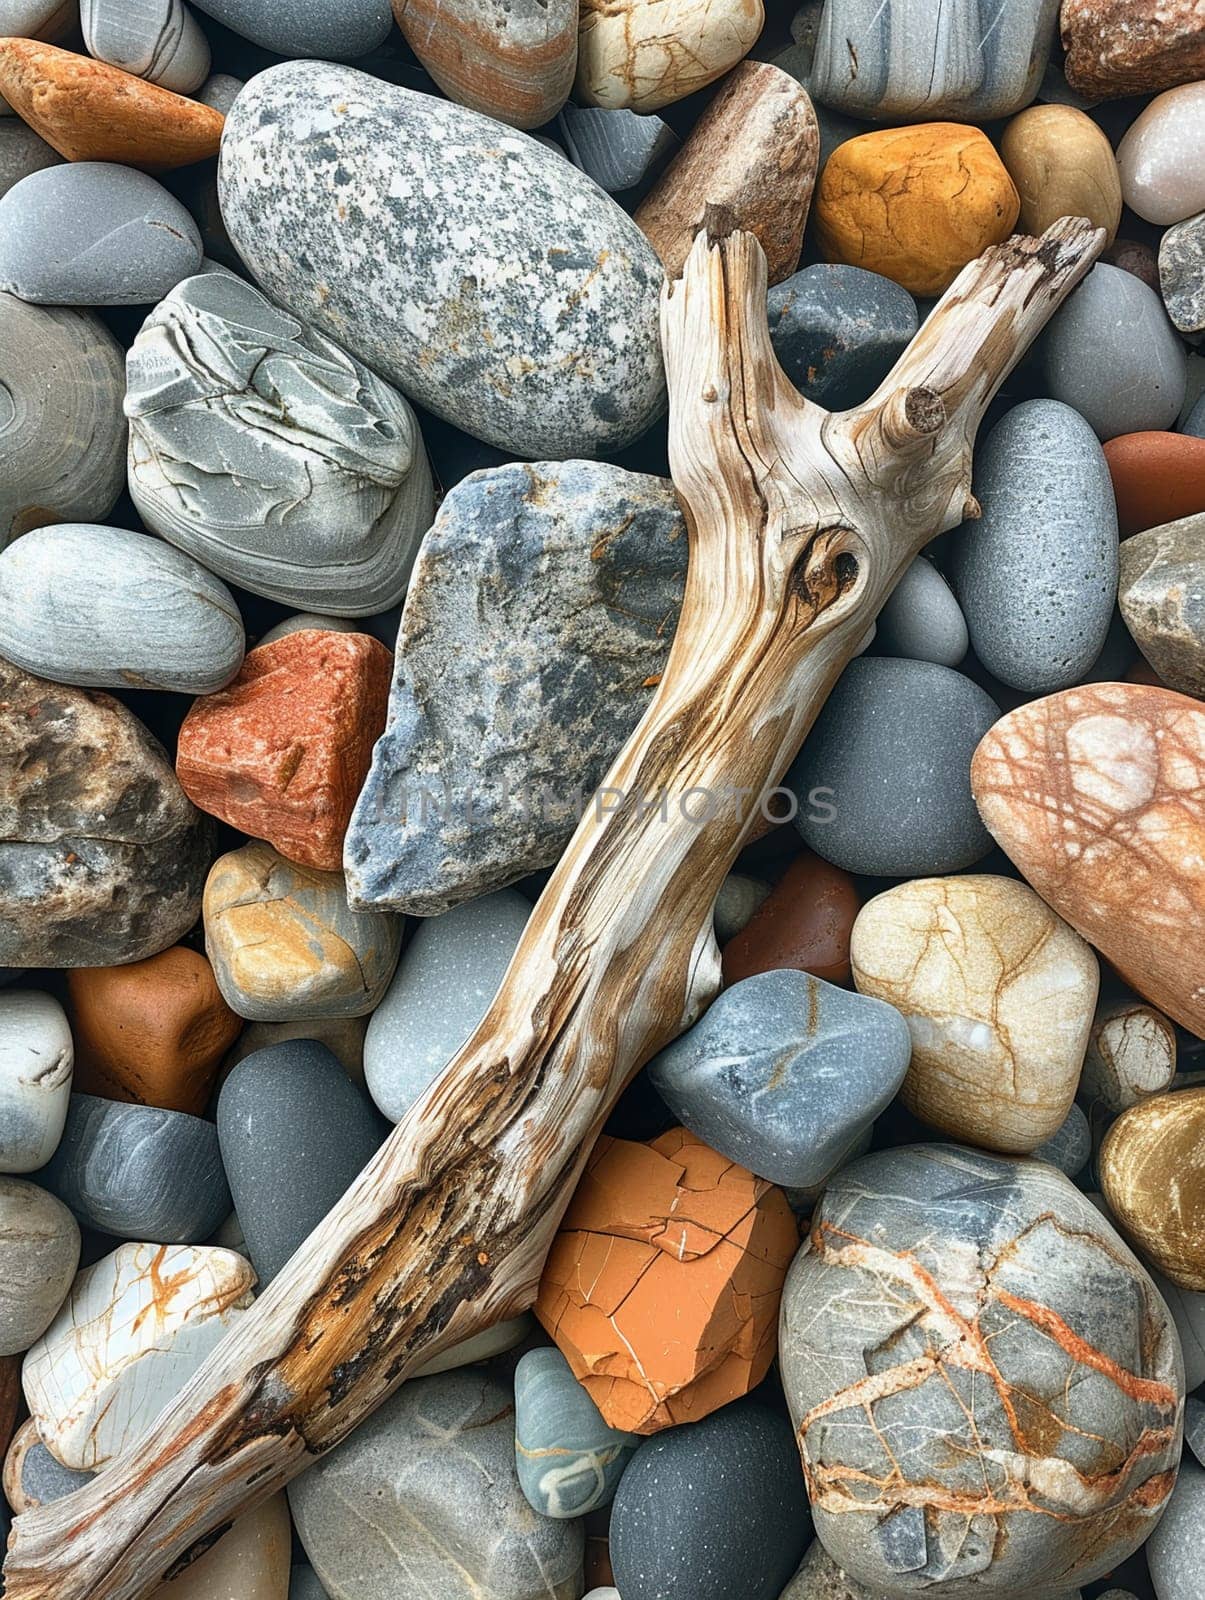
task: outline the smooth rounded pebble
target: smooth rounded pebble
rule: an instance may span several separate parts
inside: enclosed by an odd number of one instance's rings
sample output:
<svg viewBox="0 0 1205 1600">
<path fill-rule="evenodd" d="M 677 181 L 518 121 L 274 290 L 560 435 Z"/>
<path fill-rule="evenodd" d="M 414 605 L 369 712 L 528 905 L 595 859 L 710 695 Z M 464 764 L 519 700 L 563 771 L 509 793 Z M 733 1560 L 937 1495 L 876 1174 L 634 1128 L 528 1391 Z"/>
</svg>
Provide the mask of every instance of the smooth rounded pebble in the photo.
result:
<svg viewBox="0 0 1205 1600">
<path fill-rule="evenodd" d="M 32 173 L 61 163 L 62 157 L 30 127 L 19 118 L 0 120 L 0 198 L 25 177 Z"/>
<path fill-rule="evenodd" d="M 371 52 L 383 43 L 391 29 L 392 17 L 388 0 L 309 0 L 193 0 L 198 8 L 230 29 L 266 49 L 290 57 L 312 56 L 351 60 Z"/>
<path fill-rule="evenodd" d="M 25 1352 L 49 1327 L 71 1288 L 79 1259 L 81 1241 L 78 1224 L 66 1206 L 46 1189 L 19 1178 L 0 1176 L 0 1357 Z"/>
<path fill-rule="evenodd" d="M 0 993 L 0 1173 L 29 1173 L 43 1166 L 52 1156 L 60 1140 L 67 1114 L 73 1073 L 73 1039 L 63 1008 L 52 995 L 36 991 L 6 990 Z"/>
<path fill-rule="evenodd" d="M 562 1352 L 554 1348 L 538 1348 L 524 1355 L 515 1369 L 515 1449 L 518 1478 L 528 1501 L 539 1514 L 561 1520 L 573 1518 L 611 1503 L 625 1467 L 639 1442 L 639 1436 L 609 1427 L 584 1387 L 578 1382 Z"/>
<path fill-rule="evenodd" d="M 1184 1460 L 1166 1512 L 1148 1541 L 1146 1552 L 1152 1581 L 1158 1600 L 1195 1600 L 1200 1593 L 1202 1571 L 1205 1566 L 1205 1472 L 1197 1462 L 1189 1458 Z"/>
<path fill-rule="evenodd" d="M 768 317 L 774 353 L 799 392 L 830 410 L 841 410 L 867 400 L 918 330 L 917 305 L 909 291 L 885 276 L 854 266 L 817 262 L 769 289 Z"/>
<path fill-rule="evenodd" d="M 922 555 L 911 562 L 877 618 L 875 639 L 878 649 L 884 654 L 957 667 L 965 657 L 969 643 L 967 624 L 959 603 L 946 580 L 933 564 Z"/>
<path fill-rule="evenodd" d="M 80 0 L 80 22 L 88 54 L 169 90 L 188 95 L 206 81 L 211 61 L 209 41 L 183 0 Z"/>
<path fill-rule="evenodd" d="M 91 1474 L 81 1473 L 65 1467 L 54 1458 L 41 1441 L 34 1420 L 30 1419 L 17 1432 L 4 1462 L 4 1493 L 13 1509 L 19 1514 L 42 1505 L 49 1504 L 86 1485 L 91 1480 Z"/>
<path fill-rule="evenodd" d="M 1148 221 L 1162 226 L 1174 223 L 1205 209 L 1205 81 L 1176 86 L 1155 97 L 1129 127 L 1116 152 L 1125 204 Z"/>
<path fill-rule="evenodd" d="M 283 620 L 267 631 L 258 639 L 257 644 L 267 644 L 295 632 L 314 631 L 359 632 L 361 628 L 357 619 L 312 613 L 298 613 Z"/>
</svg>

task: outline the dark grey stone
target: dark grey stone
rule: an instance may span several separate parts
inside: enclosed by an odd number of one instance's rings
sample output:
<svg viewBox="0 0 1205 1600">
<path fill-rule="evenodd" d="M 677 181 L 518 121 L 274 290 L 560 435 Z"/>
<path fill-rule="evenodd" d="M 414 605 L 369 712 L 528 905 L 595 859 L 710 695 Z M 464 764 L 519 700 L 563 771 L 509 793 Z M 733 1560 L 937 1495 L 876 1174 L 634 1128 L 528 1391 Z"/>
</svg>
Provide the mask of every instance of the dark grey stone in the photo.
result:
<svg viewBox="0 0 1205 1600">
<path fill-rule="evenodd" d="M 923 556 L 917 556 L 908 567 L 880 613 L 876 625 L 875 646 L 883 654 L 933 662 L 950 667 L 957 667 L 966 655 L 969 643 L 966 621 L 956 598 L 940 572 Z"/>
<path fill-rule="evenodd" d="M 1175 224 L 1164 232 L 1159 245 L 1158 260 L 1161 296 L 1171 321 L 1182 333 L 1195 337 L 1205 331 L 1205 211 Z"/>
<path fill-rule="evenodd" d="M 317 1576 L 309 1566 L 293 1566 L 291 1573 L 288 1600 L 328 1600 L 328 1595 Z"/>
<path fill-rule="evenodd" d="M 18 118 L 0 118 L 0 197 L 7 193 L 13 186 L 31 173 L 62 163 L 63 158 L 28 125 Z"/>
<path fill-rule="evenodd" d="M 718 944 L 722 946 L 745 927 L 770 893 L 770 885 L 756 878 L 733 871 L 727 875 L 716 898 L 713 913 L 715 936 Z"/>
<path fill-rule="evenodd" d="M 610 1428 L 558 1349 L 543 1347 L 524 1354 L 515 1370 L 515 1454 L 518 1479 L 529 1504 L 541 1515 L 560 1520 L 573 1518 L 611 1503 L 624 1470 L 640 1440 L 637 1435 Z"/>
<path fill-rule="evenodd" d="M 1073 1103 L 1063 1123 L 1052 1137 L 1032 1152 L 1033 1158 L 1049 1162 L 1070 1177 L 1076 1177 L 1087 1163 L 1092 1150 L 1092 1135 L 1087 1117 L 1078 1104 Z"/>
<path fill-rule="evenodd" d="M 576 105 L 570 102 L 558 113 L 557 124 L 570 160 L 608 193 L 617 193 L 634 187 L 667 164 L 680 145 L 677 135 L 657 114 L 639 114 L 630 110 Z"/>
<path fill-rule="evenodd" d="M 772 344 L 781 366 L 803 395 L 830 410 L 842 410 L 867 400 L 915 335 L 919 325 L 916 302 L 906 289 L 882 276 L 858 267 L 838 264 L 814 264 L 803 269 L 768 291 L 768 313 Z"/>
<path fill-rule="evenodd" d="M 1185 1458 L 1166 1511 L 1148 1541 L 1146 1552 L 1152 1582 L 1159 1600 L 1199 1600 L 1202 1590 L 1202 1574 L 1205 1569 L 1205 1470 L 1193 1459 Z"/>
<path fill-rule="evenodd" d="M 79 1471 L 63 1466 L 50 1453 L 40 1439 L 36 1439 L 22 1455 L 19 1487 L 22 1495 L 31 1506 L 48 1505 L 84 1487 L 92 1481 L 93 1473 Z"/>
<path fill-rule="evenodd" d="M 386 39 L 393 23 L 389 0 L 194 0 L 199 9 L 237 33 L 268 50 L 287 57 L 315 56 L 340 60 L 357 58 L 374 50 Z"/>
</svg>

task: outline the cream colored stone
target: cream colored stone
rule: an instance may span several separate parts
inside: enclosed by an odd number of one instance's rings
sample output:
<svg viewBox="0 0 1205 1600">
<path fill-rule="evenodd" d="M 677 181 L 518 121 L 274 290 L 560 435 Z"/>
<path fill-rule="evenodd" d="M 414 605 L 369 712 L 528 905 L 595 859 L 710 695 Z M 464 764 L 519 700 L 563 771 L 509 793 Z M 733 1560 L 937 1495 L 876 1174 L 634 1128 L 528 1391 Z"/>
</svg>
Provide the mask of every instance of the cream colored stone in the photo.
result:
<svg viewBox="0 0 1205 1600">
<path fill-rule="evenodd" d="M 288 1600 L 291 1559 L 291 1524 L 286 1495 L 278 1493 L 238 1519 L 213 1548 L 169 1582 L 162 1583 L 152 1600 Z"/>
<path fill-rule="evenodd" d="M 905 1017 L 912 1035 L 913 1057 L 900 1096 L 914 1113 L 953 1138 L 1008 1153 L 1028 1153 L 1053 1135 L 1067 1115 L 1077 1088 L 1100 978 L 1093 950 L 1025 884 L 995 875 L 965 875 L 909 881 L 876 897 L 863 907 L 854 925 L 850 952 L 857 990 L 895 1005 Z"/>
<path fill-rule="evenodd" d="M 648 113 L 691 94 L 713 82 L 745 56 L 760 35 L 764 20 L 763 0 L 581 0 L 576 96 L 584 104 Z"/>
<path fill-rule="evenodd" d="M 1205 82 L 1196 82 L 1167 90 L 1153 99 L 1131 126 L 1118 146 L 1117 157 L 1125 203 L 1145 220 L 1161 225 L 1176 223 L 1205 209 Z"/>
<path fill-rule="evenodd" d="M 1136 999 L 1099 1008 L 1093 1024 L 1084 1061 L 1081 1092 L 1086 1100 L 1098 1102 L 1111 1112 L 1117 1115 L 1152 1094 L 1168 1089 L 1176 1072 L 1177 1046 L 1174 1024 L 1156 1008 Z"/>
<path fill-rule="evenodd" d="M 1122 200 L 1119 173 L 1111 145 L 1101 128 L 1086 113 L 1069 105 L 1049 104 L 1029 107 L 1009 122 L 1000 141 L 1000 155 L 1020 197 L 1020 231 L 1037 236 L 1062 216 L 1084 216 L 1106 230 L 1108 244 L 1115 238 L 1121 214 Z"/>
</svg>

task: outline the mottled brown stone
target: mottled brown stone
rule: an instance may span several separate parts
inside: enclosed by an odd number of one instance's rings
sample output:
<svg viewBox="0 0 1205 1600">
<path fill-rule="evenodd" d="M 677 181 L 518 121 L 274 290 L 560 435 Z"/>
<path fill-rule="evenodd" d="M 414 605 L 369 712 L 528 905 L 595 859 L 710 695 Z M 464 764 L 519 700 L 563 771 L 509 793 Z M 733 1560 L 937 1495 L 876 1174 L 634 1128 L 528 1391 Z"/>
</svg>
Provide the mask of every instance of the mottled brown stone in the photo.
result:
<svg viewBox="0 0 1205 1600">
<path fill-rule="evenodd" d="M 1094 100 L 1159 91 L 1205 77 L 1205 20 L 1199 0 L 1061 0 L 1060 27 L 1066 55 L 1065 72 L 1069 85 L 1078 93 Z"/>
<path fill-rule="evenodd" d="M 794 968 L 839 985 L 850 983 L 850 937 L 861 904 L 851 875 L 806 850 L 795 859 L 745 927 L 726 944 L 723 951 L 723 974 L 726 985 L 775 968 Z"/>
<path fill-rule="evenodd" d="M 1110 1128 L 1101 1150 L 1099 1164 L 1102 1192 L 1121 1228 L 1162 1273 L 1181 1288 L 1205 1294 L 1205 1088 L 1199 1087 L 1154 1096 L 1125 1111 Z"/>
<path fill-rule="evenodd" d="M 1125 271 L 1138 278 L 1158 293 L 1160 288 L 1157 255 L 1150 245 L 1132 239 L 1116 238 L 1107 246 L 1100 259 Z"/>
<path fill-rule="evenodd" d="M 1123 540 L 1129 535 L 1205 512 L 1205 440 L 1164 431 L 1146 431 L 1121 435 L 1107 441 L 1103 447 L 1116 498 L 1119 528 Z"/>
</svg>

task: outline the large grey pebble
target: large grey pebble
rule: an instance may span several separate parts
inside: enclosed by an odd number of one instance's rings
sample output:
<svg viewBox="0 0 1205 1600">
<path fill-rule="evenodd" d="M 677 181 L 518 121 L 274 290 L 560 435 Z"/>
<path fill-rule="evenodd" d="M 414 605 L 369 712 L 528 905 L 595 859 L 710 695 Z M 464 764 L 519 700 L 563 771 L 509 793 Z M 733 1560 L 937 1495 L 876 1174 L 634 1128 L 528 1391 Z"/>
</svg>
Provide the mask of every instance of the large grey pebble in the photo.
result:
<svg viewBox="0 0 1205 1600">
<path fill-rule="evenodd" d="M 14 186 L 0 201 L 0 288 L 38 304 L 99 306 L 135 304 L 157 300 L 182 279 L 198 271 L 202 256 L 201 238 L 193 219 L 178 200 L 146 173 L 112 163 L 76 161 L 34 172 Z"/>
<path fill-rule="evenodd" d="M 556 122 L 571 161 L 608 193 L 618 193 L 634 187 L 665 165 L 679 147 L 679 140 L 671 128 L 657 114 L 640 114 L 626 108 L 614 109 L 569 103 L 561 111 Z"/>
<path fill-rule="evenodd" d="M 243 660 L 245 637 L 239 608 L 227 587 L 202 566 L 160 540 L 141 533 L 94 524 L 66 523 L 35 529 L 0 553 L 0 655 L 52 681 L 94 687 L 158 689 L 198 695 L 220 690 L 236 676 Z"/>
<path fill-rule="evenodd" d="M 94 57 L 173 92 L 188 95 L 205 81 L 210 68 L 210 48 L 207 38 L 183 0 L 80 0 L 80 21 L 87 51 Z"/>
<path fill-rule="evenodd" d="M 519 1481 L 529 1503 L 541 1515 L 561 1520 L 576 1517 L 611 1503 L 625 1467 L 639 1442 L 639 1436 L 609 1427 L 585 1388 L 578 1382 L 560 1349 L 544 1347 L 527 1352 L 515 1369 L 515 1456 Z"/>
<path fill-rule="evenodd" d="M 331 1600 L 396 1600 L 400 1595 L 446 1600 L 576 1600 L 580 1594 L 584 1543 L 581 1521 L 559 1521 L 537 1515 L 524 1498 L 515 1469 L 513 1397 L 499 1381 L 476 1368 L 408 1382 L 344 1442 L 289 1485 L 289 1498 L 298 1534 L 313 1567 Z"/>
<path fill-rule="evenodd" d="M 69 1292 L 79 1260 L 80 1232 L 74 1217 L 63 1203 L 43 1188 L 19 1178 L 0 1176 L 0 1357 L 24 1352 L 47 1330 Z"/>
<path fill-rule="evenodd" d="M 980 518 L 964 525 L 954 540 L 949 573 L 969 628 L 971 643 L 982 664 L 1002 682 L 1032 694 L 1045 694 L 1081 682 L 1105 644 L 1117 594 L 1119 565 L 1117 516 L 1110 474 L 1098 440 L 1083 416 L 1057 400 L 1037 399 L 1016 406 L 990 431 L 976 458 L 975 489 L 983 510 Z"/>
<path fill-rule="evenodd" d="M 669 482 L 601 462 L 508 464 L 464 478 L 447 496 L 417 559 L 399 636 L 388 721 L 351 820 L 344 852 L 352 903 L 431 916 L 555 861 L 621 745 L 641 718 L 668 655 L 684 586 L 687 554 L 685 525 Z"/>
<path fill-rule="evenodd" d="M 966 619 L 949 585 L 931 561 L 919 555 L 909 565 L 879 615 L 876 626 L 875 645 L 884 654 L 934 662 L 949 667 L 957 667 L 966 656 L 969 640 Z"/>
<path fill-rule="evenodd" d="M 8 990 L 0 993 L 0 1172 L 23 1173 L 35 1171 L 49 1161 L 58 1145 L 67 1116 L 74 1065 L 73 1040 L 64 1010 L 52 995 L 38 991 Z"/>
<path fill-rule="evenodd" d="M 1205 1470 L 1189 1456 L 1182 1463 L 1177 1481 L 1166 1510 L 1147 1543 L 1146 1552 L 1151 1578 L 1158 1600 L 1199 1600 L 1205 1563 Z"/>
<path fill-rule="evenodd" d="M 1195 337 L 1205 331 L 1205 211 L 1169 227 L 1160 240 L 1158 258 L 1161 295 L 1171 321 L 1184 334 Z"/>
<path fill-rule="evenodd" d="M 770 289 L 767 302 L 772 344 L 781 366 L 803 395 L 830 410 L 843 410 L 866 400 L 916 334 L 919 325 L 916 302 L 907 290 L 883 276 L 855 266 L 820 263 L 808 266 Z"/>
<path fill-rule="evenodd" d="M 402 599 L 419 541 L 430 525 L 434 504 L 431 474 L 415 414 L 401 394 L 328 339 L 271 304 L 255 287 L 227 272 L 190 276 L 162 300 L 145 321 L 128 355 L 125 412 L 130 423 L 129 488 L 138 512 L 155 531 L 234 583 L 282 603 L 341 614 L 365 615 L 386 610 Z"/>
<path fill-rule="evenodd" d="M 61 163 L 63 158 L 28 125 L 16 117 L 0 121 L 0 199 L 24 177 L 32 173 Z"/>
<path fill-rule="evenodd" d="M 561 155 L 470 110 L 329 64 L 291 61 L 258 74 L 239 95 L 226 122 L 220 161 L 221 210 L 231 238 L 256 279 L 272 298 L 333 337 L 418 402 L 472 434 L 517 455 L 563 457 L 614 452 L 647 428 L 663 410 L 665 390 L 657 325 L 662 264 L 630 218 Z"/>
<path fill-rule="evenodd" d="M 972 798 L 969 778 L 971 758 L 980 740 L 1001 713 L 987 692 L 957 671 L 929 662 L 863 656 L 847 665 L 785 780 L 798 799 L 796 826 L 807 844 L 825 859 L 854 873 L 899 877 L 945 874 L 967 867 L 987 854 L 992 844 Z"/>
<path fill-rule="evenodd" d="M 1157 293 L 1130 272 L 1099 262 L 1050 321 L 1045 338 L 1042 365 L 1048 395 L 1080 412 L 1103 441 L 1130 432 L 1167 429 L 1175 422 L 1183 402 L 1186 378 L 1186 354 Z"/>
<path fill-rule="evenodd" d="M 289 57 L 312 56 L 351 60 L 375 50 L 388 36 L 393 22 L 389 0 L 195 0 L 198 8 L 237 33 L 268 50 Z"/>
<path fill-rule="evenodd" d="M 24 1510 L 50 1504 L 84 1487 L 91 1481 L 93 1474 L 65 1467 L 54 1457 L 38 1437 L 35 1424 L 31 1419 L 17 1434 L 5 1463 L 5 1492 L 15 1489 L 20 1498 L 20 1509 Z M 10 1487 L 10 1473 L 16 1480 Z"/>
<path fill-rule="evenodd" d="M 655 1056 L 647 1067 L 652 1083 L 678 1120 L 708 1145 L 763 1178 L 799 1189 L 816 1185 L 838 1166 L 875 1117 L 891 1102 L 904 1079 L 912 1052 L 908 1024 L 892 1005 L 844 990 L 801 971 L 777 969 L 754 975 L 725 989 L 692 1028 Z"/>
</svg>

